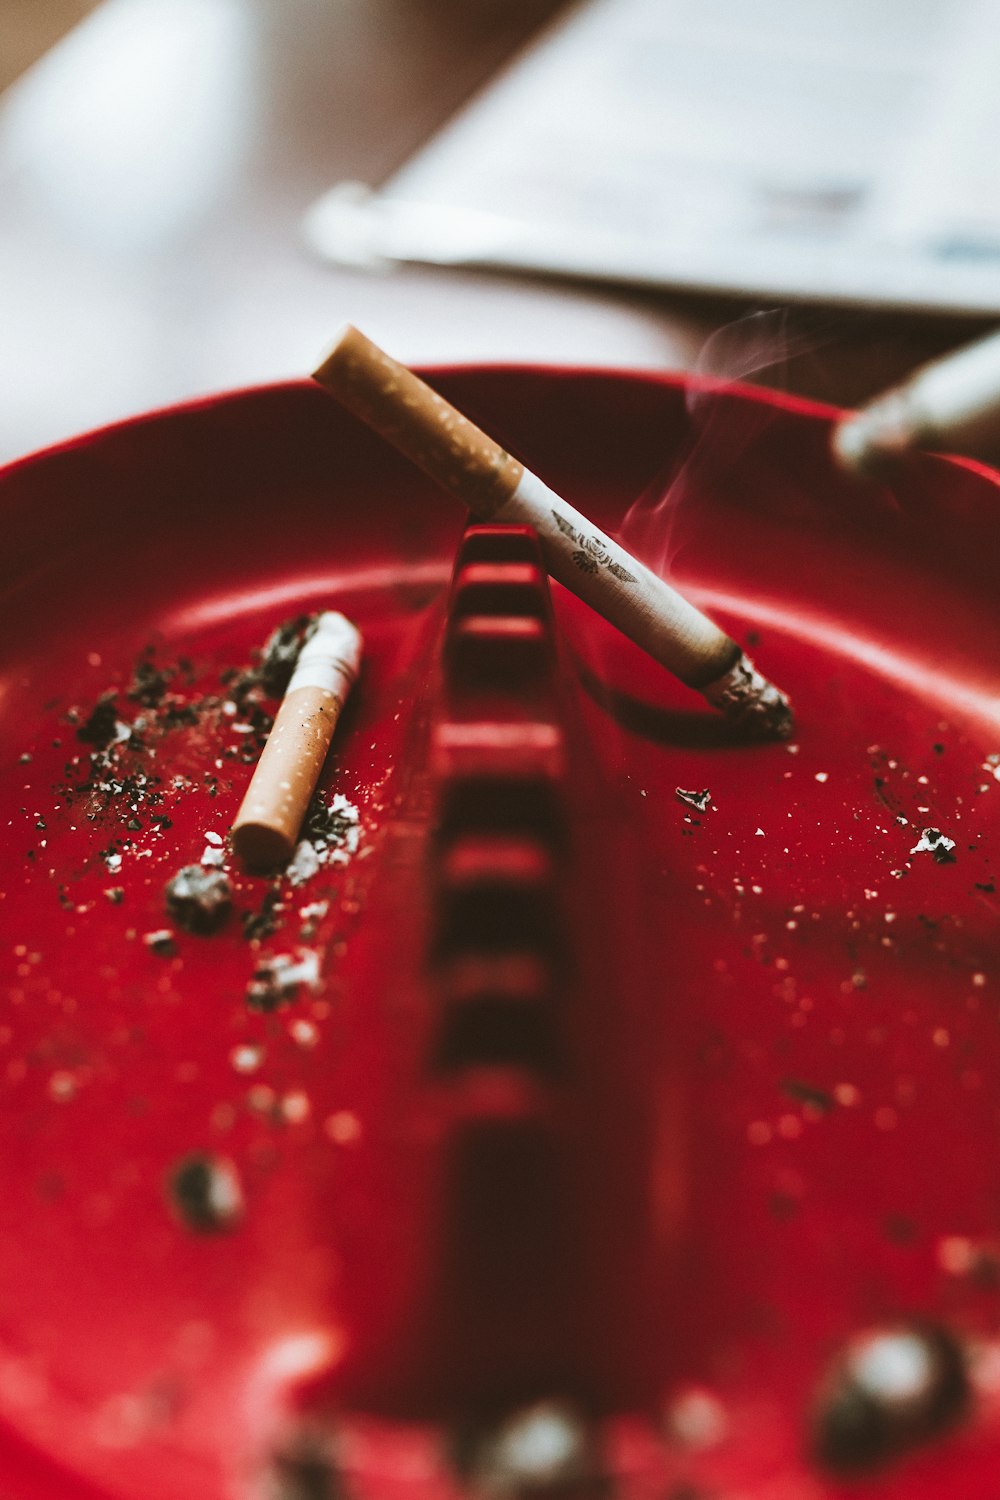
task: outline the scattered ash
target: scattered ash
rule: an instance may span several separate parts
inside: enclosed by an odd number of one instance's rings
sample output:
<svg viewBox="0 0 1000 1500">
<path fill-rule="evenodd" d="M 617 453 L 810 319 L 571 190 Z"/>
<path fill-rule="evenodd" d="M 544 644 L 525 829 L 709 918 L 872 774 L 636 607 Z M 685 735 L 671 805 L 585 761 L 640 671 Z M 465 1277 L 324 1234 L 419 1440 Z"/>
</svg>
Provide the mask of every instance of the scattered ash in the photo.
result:
<svg viewBox="0 0 1000 1500">
<path fill-rule="evenodd" d="M 311 878 L 324 865 L 346 865 L 357 851 L 361 834 L 360 815 L 357 807 L 339 792 L 327 802 L 321 793 L 312 799 L 303 824 L 302 835 L 285 873 L 292 885 L 301 885 Z"/>
<path fill-rule="evenodd" d="M 700 792 L 688 790 L 676 786 L 675 795 L 680 802 L 700 812 L 704 812 L 709 809 L 711 802 L 711 792 L 707 789 Z"/>
<path fill-rule="evenodd" d="M 115 695 L 111 692 L 100 699 L 87 718 L 76 730 L 77 738 L 84 743 L 93 745 L 98 751 L 106 750 L 113 744 L 130 739 L 132 731 L 131 726 L 120 720 Z"/>
<path fill-rule="evenodd" d="M 302 924 L 300 931 L 300 936 L 303 941 L 308 941 L 314 937 L 321 921 L 328 914 L 330 904 L 328 900 L 310 902 L 299 910 L 299 918 Z"/>
<path fill-rule="evenodd" d="M 154 708 L 159 706 L 166 695 L 175 676 L 175 672 L 168 668 L 157 667 L 153 661 L 151 647 L 140 657 L 135 666 L 132 680 L 127 690 L 127 695 L 129 699 L 146 707 Z"/>
<path fill-rule="evenodd" d="M 962 1348 L 947 1330 L 935 1325 L 906 1325 L 869 1332 L 851 1341 L 827 1377 L 815 1412 L 814 1447 L 817 1459 L 827 1469 L 846 1476 L 868 1472 L 945 1432 L 965 1414 L 971 1392 Z"/>
<path fill-rule="evenodd" d="M 246 990 L 247 1005 L 253 1010 L 271 1012 L 297 998 L 300 989 L 304 984 L 311 990 L 319 989 L 320 971 L 319 954 L 313 950 L 308 950 L 296 957 L 288 954 L 274 955 L 260 962 Z"/>
<path fill-rule="evenodd" d="M 229 1231 L 238 1224 L 243 1214 L 243 1195 L 239 1177 L 233 1162 L 209 1154 L 195 1153 L 184 1158 L 173 1168 L 168 1180 L 168 1194 L 171 1205 L 182 1224 L 196 1233 L 207 1234 Z"/>
<path fill-rule="evenodd" d="M 231 911 L 232 897 L 230 882 L 222 870 L 205 868 L 200 865 L 187 865 L 171 878 L 165 888 L 166 907 L 173 918 L 188 932 L 204 936 L 214 934 L 224 925 Z"/>
<path fill-rule="evenodd" d="M 121 905 L 124 899 L 124 889 L 119 886 L 105 888 L 104 893 L 106 899 L 113 905 Z"/>
<path fill-rule="evenodd" d="M 264 698 L 280 698 L 286 689 L 299 654 L 305 642 L 316 629 L 319 613 L 298 615 L 280 624 L 268 638 L 254 664 L 242 670 L 233 670 L 223 674 L 222 681 L 227 686 L 230 700 L 240 714 L 245 715 Z"/>
<path fill-rule="evenodd" d="M 244 938 L 248 941 L 259 941 L 273 934 L 277 929 L 284 906 L 279 889 L 275 887 L 266 892 L 259 910 L 241 912 L 241 920 Z"/>
<path fill-rule="evenodd" d="M 953 853 L 955 846 L 955 840 L 948 838 L 940 829 L 928 827 L 922 830 L 918 843 L 910 850 L 911 854 L 926 852 L 931 853 L 935 861 L 939 864 L 956 863 L 956 857 Z"/>
</svg>

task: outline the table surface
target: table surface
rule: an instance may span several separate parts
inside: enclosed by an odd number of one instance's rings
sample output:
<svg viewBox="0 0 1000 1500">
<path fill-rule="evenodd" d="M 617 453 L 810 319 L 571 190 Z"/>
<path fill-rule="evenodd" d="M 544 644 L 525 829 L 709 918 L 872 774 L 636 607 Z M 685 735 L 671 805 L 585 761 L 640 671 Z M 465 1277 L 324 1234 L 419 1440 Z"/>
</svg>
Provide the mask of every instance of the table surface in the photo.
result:
<svg viewBox="0 0 1000 1500">
<path fill-rule="evenodd" d="M 463 101 L 566 6 L 565 0 L 109 0 L 5 94 L 0 113 L 0 462 L 134 412 L 220 389 L 306 374 L 341 324 L 353 321 L 400 358 L 413 362 L 519 361 L 689 369 L 713 334 L 731 329 L 713 348 L 742 350 L 746 331 L 729 326 L 762 309 L 732 300 L 407 265 L 387 273 L 331 268 L 311 256 L 300 235 L 302 213 L 317 195 L 341 179 L 378 185 L 406 160 Z M 813 307 L 772 310 L 750 330 L 756 340 L 763 330 L 767 364 L 749 378 L 845 405 L 861 402 L 916 364 L 985 330 L 983 321 Z"/>
</svg>

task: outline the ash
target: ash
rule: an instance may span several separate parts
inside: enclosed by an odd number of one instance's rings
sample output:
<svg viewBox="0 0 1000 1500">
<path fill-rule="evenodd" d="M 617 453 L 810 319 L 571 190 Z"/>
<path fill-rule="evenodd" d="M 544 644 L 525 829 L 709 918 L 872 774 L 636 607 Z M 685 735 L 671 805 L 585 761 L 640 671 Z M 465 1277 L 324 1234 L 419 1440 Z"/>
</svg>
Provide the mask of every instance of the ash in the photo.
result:
<svg viewBox="0 0 1000 1500">
<path fill-rule="evenodd" d="M 314 991 L 320 987 L 320 966 L 318 952 L 308 950 L 297 957 L 289 954 L 276 955 L 263 960 L 256 970 L 246 992 L 247 1003 L 251 1009 L 270 1012 L 295 999 L 302 984 Z"/>
<path fill-rule="evenodd" d="M 174 1167 L 168 1182 L 168 1192 L 173 1209 L 182 1223 L 196 1233 L 211 1234 L 228 1231 L 236 1227 L 242 1217 L 244 1205 L 240 1179 L 232 1162 L 209 1154 L 195 1153 L 183 1159 Z"/>
<path fill-rule="evenodd" d="M 680 787 L 675 787 L 675 795 L 678 800 L 700 812 L 707 811 L 711 803 L 711 793 L 708 788 L 700 792 L 686 790 Z"/>
<path fill-rule="evenodd" d="M 918 843 L 910 850 L 911 854 L 926 852 L 931 853 L 935 861 L 940 864 L 954 863 L 957 859 L 952 852 L 955 847 L 955 840 L 948 838 L 940 829 L 929 827 L 922 830 Z"/>
<path fill-rule="evenodd" d="M 357 807 L 341 794 L 337 792 L 327 804 L 322 797 L 314 797 L 307 812 L 303 827 L 303 835 L 287 868 L 287 876 L 293 886 L 304 884 L 325 865 L 346 865 L 357 851 L 361 834 L 360 815 Z"/>
<path fill-rule="evenodd" d="M 231 888 L 228 878 L 221 870 L 195 865 L 189 865 L 182 868 L 166 885 L 165 898 L 168 911 L 185 930 L 193 934 L 205 936 L 215 933 L 223 926 L 231 911 Z"/>
</svg>

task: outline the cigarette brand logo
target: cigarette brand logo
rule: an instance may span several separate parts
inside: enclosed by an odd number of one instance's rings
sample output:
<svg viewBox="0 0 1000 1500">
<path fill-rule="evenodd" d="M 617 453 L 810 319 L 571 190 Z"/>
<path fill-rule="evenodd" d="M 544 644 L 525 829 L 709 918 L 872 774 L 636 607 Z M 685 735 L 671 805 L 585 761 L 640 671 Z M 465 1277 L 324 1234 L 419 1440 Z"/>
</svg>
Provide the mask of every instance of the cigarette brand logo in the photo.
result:
<svg viewBox="0 0 1000 1500">
<path fill-rule="evenodd" d="M 597 537 L 580 531 L 553 509 L 551 513 L 559 529 L 578 549 L 571 554 L 571 560 L 584 573 L 596 574 L 600 567 L 604 567 L 622 583 L 637 583 L 636 577 L 629 572 L 612 558 L 604 542 Z"/>
</svg>

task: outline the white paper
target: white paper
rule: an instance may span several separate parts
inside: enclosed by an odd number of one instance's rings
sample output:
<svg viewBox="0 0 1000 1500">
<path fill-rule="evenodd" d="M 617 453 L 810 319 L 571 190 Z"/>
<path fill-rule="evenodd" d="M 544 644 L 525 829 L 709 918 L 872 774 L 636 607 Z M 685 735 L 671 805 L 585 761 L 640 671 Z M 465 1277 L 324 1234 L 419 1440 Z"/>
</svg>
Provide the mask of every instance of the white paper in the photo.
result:
<svg viewBox="0 0 1000 1500">
<path fill-rule="evenodd" d="M 378 194 L 343 184 L 314 206 L 307 219 L 307 236 L 326 256 L 355 263 L 384 259 L 519 267 L 645 284 L 901 305 L 1000 310 L 1000 4 L 992 0 L 628 0 L 589 0 L 472 103 Z"/>
</svg>

